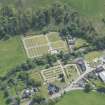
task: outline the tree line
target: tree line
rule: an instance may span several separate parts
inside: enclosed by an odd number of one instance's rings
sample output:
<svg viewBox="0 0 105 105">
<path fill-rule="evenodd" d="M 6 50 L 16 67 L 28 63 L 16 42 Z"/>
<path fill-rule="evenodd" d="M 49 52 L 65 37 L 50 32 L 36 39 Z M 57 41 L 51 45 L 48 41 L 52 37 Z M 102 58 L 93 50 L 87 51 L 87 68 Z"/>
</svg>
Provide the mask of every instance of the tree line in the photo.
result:
<svg viewBox="0 0 105 105">
<path fill-rule="evenodd" d="M 96 31 L 91 22 L 87 20 L 78 13 L 77 11 L 70 7 L 66 5 L 64 5 L 58 2 L 57 2 L 46 8 L 45 8 L 37 10 L 37 11 L 32 8 L 28 8 L 24 10 L 23 11 L 22 6 L 18 6 L 20 7 L 18 8 L 11 6 L 2 6 L 0 10 L 0 39 L 5 38 L 3 39 L 7 39 L 11 36 L 23 34 L 27 33 L 28 31 L 32 31 L 42 33 L 46 33 L 49 31 L 55 31 L 60 32 L 60 35 L 64 38 L 69 38 L 70 36 L 77 37 L 82 37 L 86 39 L 91 43 L 98 48 L 103 49 L 105 46 L 105 40 L 104 42 L 105 36 L 103 35 L 99 35 Z M 94 40 L 93 38 L 94 36 Z"/>
</svg>

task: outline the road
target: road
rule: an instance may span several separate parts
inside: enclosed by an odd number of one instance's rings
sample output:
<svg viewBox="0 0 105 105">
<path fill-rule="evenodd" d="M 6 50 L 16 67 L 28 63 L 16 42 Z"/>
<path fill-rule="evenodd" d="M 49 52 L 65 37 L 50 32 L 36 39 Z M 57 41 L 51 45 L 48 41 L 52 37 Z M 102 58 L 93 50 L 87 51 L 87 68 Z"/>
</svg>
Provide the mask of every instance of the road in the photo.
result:
<svg viewBox="0 0 105 105">
<path fill-rule="evenodd" d="M 55 94 L 50 97 L 50 99 L 54 99 L 60 97 L 64 94 L 64 92 L 66 91 L 62 90 L 60 92 Z M 68 91 L 79 90 L 83 90 L 83 88 L 79 88 L 81 87 L 77 88 L 72 88 Z"/>
</svg>

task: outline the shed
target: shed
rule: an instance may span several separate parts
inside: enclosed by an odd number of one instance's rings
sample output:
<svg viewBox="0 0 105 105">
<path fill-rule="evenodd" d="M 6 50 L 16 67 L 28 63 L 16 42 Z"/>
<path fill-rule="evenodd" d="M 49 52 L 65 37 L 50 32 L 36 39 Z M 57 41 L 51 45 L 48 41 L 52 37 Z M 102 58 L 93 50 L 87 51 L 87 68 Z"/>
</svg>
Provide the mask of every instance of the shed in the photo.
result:
<svg viewBox="0 0 105 105">
<path fill-rule="evenodd" d="M 105 71 L 103 71 L 99 73 L 99 77 L 101 78 L 104 83 L 105 81 Z"/>
</svg>

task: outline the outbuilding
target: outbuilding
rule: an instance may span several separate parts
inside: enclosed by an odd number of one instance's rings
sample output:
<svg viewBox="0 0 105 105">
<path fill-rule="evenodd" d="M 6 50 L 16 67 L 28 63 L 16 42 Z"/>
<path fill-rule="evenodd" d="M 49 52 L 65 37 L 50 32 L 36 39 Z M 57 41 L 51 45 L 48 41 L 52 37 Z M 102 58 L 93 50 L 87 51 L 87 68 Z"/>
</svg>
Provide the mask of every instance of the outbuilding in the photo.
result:
<svg viewBox="0 0 105 105">
<path fill-rule="evenodd" d="M 99 73 L 99 76 L 104 83 L 105 81 L 105 71 L 103 71 Z"/>
</svg>

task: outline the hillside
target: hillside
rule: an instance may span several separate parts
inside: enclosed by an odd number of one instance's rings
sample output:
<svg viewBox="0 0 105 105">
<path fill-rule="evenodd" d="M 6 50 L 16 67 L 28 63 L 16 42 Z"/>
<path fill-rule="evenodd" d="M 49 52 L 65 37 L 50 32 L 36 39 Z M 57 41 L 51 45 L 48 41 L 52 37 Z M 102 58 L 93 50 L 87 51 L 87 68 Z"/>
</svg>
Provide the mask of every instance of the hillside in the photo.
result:
<svg viewBox="0 0 105 105">
<path fill-rule="evenodd" d="M 36 100 L 40 100 L 39 103 L 41 102 L 49 96 L 63 88 L 69 84 L 71 85 L 80 76 L 86 72 L 82 72 L 82 68 L 77 67 L 77 63 L 76 58 L 83 58 L 83 63 L 85 66 L 85 60 L 90 63 L 95 59 L 100 57 L 104 55 L 105 43 L 105 0 L 0 0 L 0 60 L 0 105 L 12 105 L 12 103 L 16 103 L 13 105 L 25 105 Z M 71 105 L 83 105 L 87 102 L 87 105 L 105 105 L 103 99 L 105 95 L 103 95 L 93 92 L 87 93 L 87 94 L 81 91 L 77 91 L 75 92 L 67 93 L 62 98 L 56 105 L 67 105 L 71 102 Z M 24 101 L 24 94 L 27 93 L 27 90 L 32 92 L 28 96 Z M 49 87 L 55 90 L 54 91 L 50 91 Z M 51 82 L 55 86 L 47 84 Z M 100 78 L 97 78 L 97 82 L 99 82 Z M 84 80 L 84 85 L 88 82 Z M 91 76 L 94 77 L 95 72 Z M 82 97 L 84 97 L 84 101 L 82 101 Z M 52 105 L 51 103 L 46 105 Z M 74 66 L 74 61 L 76 62 Z"/>
<path fill-rule="evenodd" d="M 75 8 L 82 14 L 87 16 L 102 17 L 104 14 L 105 16 L 105 1 L 103 0 L 7 0 L 9 1 L 5 0 L 0 0 L 1 4 L 5 4 L 6 5 L 11 4 L 16 5 L 20 2 L 22 3 L 24 8 L 28 7 L 31 8 L 29 7 L 34 7 L 36 9 L 44 7 L 49 5 L 55 2 L 55 1 L 59 1 L 63 3 L 65 3 L 73 7 L 74 8 Z"/>
</svg>

